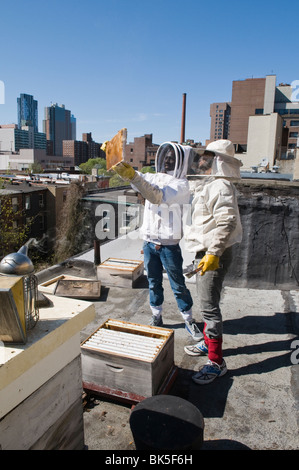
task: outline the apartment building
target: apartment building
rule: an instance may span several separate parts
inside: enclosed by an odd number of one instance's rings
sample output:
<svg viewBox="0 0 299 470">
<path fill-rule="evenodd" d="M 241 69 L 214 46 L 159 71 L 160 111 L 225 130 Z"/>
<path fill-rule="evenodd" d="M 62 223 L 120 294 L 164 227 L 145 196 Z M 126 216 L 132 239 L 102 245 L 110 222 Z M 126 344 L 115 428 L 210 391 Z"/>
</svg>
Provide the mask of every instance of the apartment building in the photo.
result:
<svg viewBox="0 0 299 470">
<path fill-rule="evenodd" d="M 230 129 L 231 107 L 231 103 L 224 102 L 220 103 L 215 103 L 211 104 L 210 109 L 211 124 L 210 137 L 211 140 L 227 139 L 229 134 Z"/>
<path fill-rule="evenodd" d="M 135 170 L 139 170 L 145 166 L 154 166 L 155 162 L 155 157 L 157 150 L 159 146 L 152 142 L 152 134 L 146 134 L 143 136 L 134 138 L 134 143 L 128 143 L 125 147 L 125 151 L 126 161 L 131 164 Z"/>
<path fill-rule="evenodd" d="M 253 78 L 240 81 L 233 81 L 232 88 L 232 97 L 230 105 L 231 107 L 230 130 L 228 134 L 229 139 L 234 143 L 239 145 L 246 150 L 247 142 L 249 116 L 260 114 L 264 114 L 264 106 L 266 78 Z"/>
<path fill-rule="evenodd" d="M 17 124 L 11 124 L 9 125 L 0 125 L 0 152 L 18 152 L 22 149 L 46 149 L 46 136 L 44 133 L 34 132 L 33 127 L 25 126 L 19 129 Z"/>
<path fill-rule="evenodd" d="M 98 158 L 100 157 L 105 158 L 105 153 L 101 149 L 101 143 L 93 141 L 91 133 L 82 133 L 82 141 L 72 140 L 63 140 L 63 156 L 66 157 L 68 156 L 74 158 L 74 165 L 79 165 L 93 158 Z"/>
<path fill-rule="evenodd" d="M 276 75 L 268 75 L 263 78 L 250 78 L 243 80 L 232 81 L 232 97 L 230 102 L 215 103 L 211 104 L 210 109 L 211 122 L 210 141 L 227 138 L 235 144 L 237 152 L 246 153 L 245 163 L 257 165 L 260 158 L 269 159 L 271 165 L 275 165 L 279 159 L 294 159 L 296 149 L 299 143 L 299 102 L 293 100 L 294 96 L 293 89 L 290 84 L 282 84 L 276 85 Z"/>
</svg>

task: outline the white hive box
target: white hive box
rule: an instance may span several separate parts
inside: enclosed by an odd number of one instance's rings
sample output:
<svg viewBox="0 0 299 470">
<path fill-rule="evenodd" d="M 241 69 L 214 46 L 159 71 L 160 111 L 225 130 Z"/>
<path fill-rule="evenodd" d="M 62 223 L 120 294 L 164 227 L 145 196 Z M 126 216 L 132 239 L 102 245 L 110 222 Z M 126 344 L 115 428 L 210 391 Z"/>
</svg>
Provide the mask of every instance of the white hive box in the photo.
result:
<svg viewBox="0 0 299 470">
<path fill-rule="evenodd" d="M 160 393 L 168 379 L 173 374 L 174 366 L 174 334 L 173 330 L 126 322 L 118 320 L 109 319 L 81 344 L 82 372 L 84 389 L 115 395 L 125 398 L 132 398 L 132 401 L 139 401 L 138 398 L 149 397 Z"/>
<path fill-rule="evenodd" d="M 139 277 L 143 274 L 144 270 L 144 262 L 139 260 L 135 260 L 114 258 L 109 258 L 97 266 L 97 278 L 101 281 L 102 285 L 120 287 L 133 287 Z"/>
</svg>

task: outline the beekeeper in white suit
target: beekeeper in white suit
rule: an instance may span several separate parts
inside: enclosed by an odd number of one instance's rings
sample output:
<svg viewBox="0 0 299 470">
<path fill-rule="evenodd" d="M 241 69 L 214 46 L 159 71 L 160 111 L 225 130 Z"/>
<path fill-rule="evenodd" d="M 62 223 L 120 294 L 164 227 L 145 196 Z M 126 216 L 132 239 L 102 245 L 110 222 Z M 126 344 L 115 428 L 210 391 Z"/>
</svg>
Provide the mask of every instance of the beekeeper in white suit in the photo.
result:
<svg viewBox="0 0 299 470">
<path fill-rule="evenodd" d="M 193 356 L 208 355 L 208 362 L 192 378 L 197 384 L 207 384 L 226 373 L 227 369 L 222 350 L 222 339 L 223 331 L 221 310 L 219 306 L 222 287 L 224 278 L 232 261 L 232 246 L 242 240 L 242 230 L 235 187 L 230 178 L 240 178 L 240 168 L 242 164 L 235 156 L 234 146 L 230 140 L 218 140 L 209 144 L 203 154 L 199 150 L 197 162 L 193 161 L 192 167 L 201 177 L 190 181 L 190 189 L 193 195 L 191 214 L 191 224 L 185 228 L 185 247 L 187 251 L 195 253 L 195 267 L 202 269 L 196 275 L 197 291 L 204 321 L 204 338 L 196 344 L 184 346 L 185 352 Z"/>
<path fill-rule="evenodd" d="M 190 202 L 189 184 L 186 178 L 190 154 L 192 147 L 166 142 L 159 147 L 156 157 L 156 173 L 147 173 L 143 174 L 134 170 L 127 162 L 120 162 L 112 168 L 124 179 L 130 181 L 132 186 L 138 190 L 145 199 L 144 217 L 141 231 L 144 241 L 143 249 L 144 255 L 144 264 L 149 284 L 149 300 L 152 313 L 151 326 L 163 326 L 162 311 L 164 298 L 163 289 L 163 266 L 165 269 L 180 312 L 185 323 L 185 328 L 194 340 L 198 340 L 203 336 L 192 317 L 192 308 L 193 302 L 190 292 L 186 286 L 183 271 L 183 261 L 179 243 L 183 234 L 183 211 Z"/>
</svg>

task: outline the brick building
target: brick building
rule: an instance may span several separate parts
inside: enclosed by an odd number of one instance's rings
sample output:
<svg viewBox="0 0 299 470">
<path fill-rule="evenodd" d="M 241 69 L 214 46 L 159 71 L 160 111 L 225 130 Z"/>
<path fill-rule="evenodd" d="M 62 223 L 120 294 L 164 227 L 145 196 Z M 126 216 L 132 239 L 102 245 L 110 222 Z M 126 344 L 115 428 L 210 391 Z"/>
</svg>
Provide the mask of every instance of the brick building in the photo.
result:
<svg viewBox="0 0 299 470">
<path fill-rule="evenodd" d="M 91 133 L 82 133 L 82 141 L 72 140 L 63 140 L 63 157 L 69 156 L 74 158 L 74 164 L 78 166 L 82 163 L 84 163 L 90 159 L 97 158 L 105 158 L 105 153 L 101 149 L 101 144 L 93 141 Z"/>
<path fill-rule="evenodd" d="M 298 146 L 299 132 L 299 102 L 293 100 L 295 94 L 291 85 L 287 84 L 282 84 L 276 85 L 276 75 L 268 75 L 264 78 L 250 78 L 243 80 L 232 81 L 232 97 L 230 102 L 213 103 L 210 107 L 211 124 L 210 137 L 210 141 L 227 138 L 234 143 L 238 151 L 246 151 L 248 142 L 249 121 L 258 116 L 269 116 L 272 114 L 278 114 L 282 119 L 281 157 L 286 159 L 293 158 L 295 150 Z"/>
<path fill-rule="evenodd" d="M 153 144 L 152 139 L 152 134 L 146 134 L 143 136 L 134 138 L 134 143 L 130 143 L 126 144 L 125 151 L 125 158 L 127 162 L 131 164 L 135 170 L 139 170 L 145 166 L 154 166 L 155 162 L 155 156 L 159 145 Z"/>
</svg>

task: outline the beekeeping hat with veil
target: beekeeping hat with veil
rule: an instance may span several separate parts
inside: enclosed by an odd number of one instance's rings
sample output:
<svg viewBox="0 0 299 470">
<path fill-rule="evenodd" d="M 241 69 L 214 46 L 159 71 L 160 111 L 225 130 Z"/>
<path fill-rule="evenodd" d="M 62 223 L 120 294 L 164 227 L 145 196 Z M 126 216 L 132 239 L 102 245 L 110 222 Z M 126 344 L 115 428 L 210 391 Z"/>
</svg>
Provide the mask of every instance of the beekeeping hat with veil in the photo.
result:
<svg viewBox="0 0 299 470">
<path fill-rule="evenodd" d="M 235 151 L 234 146 L 232 142 L 228 140 L 223 139 L 212 142 L 208 144 L 205 150 L 197 149 L 193 149 L 193 153 L 194 157 L 190 167 L 193 171 L 189 173 L 197 174 L 196 168 L 196 164 L 199 160 L 201 156 L 209 156 L 214 157 L 212 162 L 211 169 L 211 175 L 215 176 L 219 176 L 235 178 L 240 178 L 240 167 L 243 165 L 241 161 L 235 157 Z"/>
<path fill-rule="evenodd" d="M 158 149 L 155 162 L 156 172 L 162 173 L 166 173 L 175 177 L 176 178 L 184 178 L 188 172 L 189 160 L 190 162 L 192 148 L 189 146 L 183 146 L 179 144 L 172 142 L 164 142 Z"/>
</svg>

